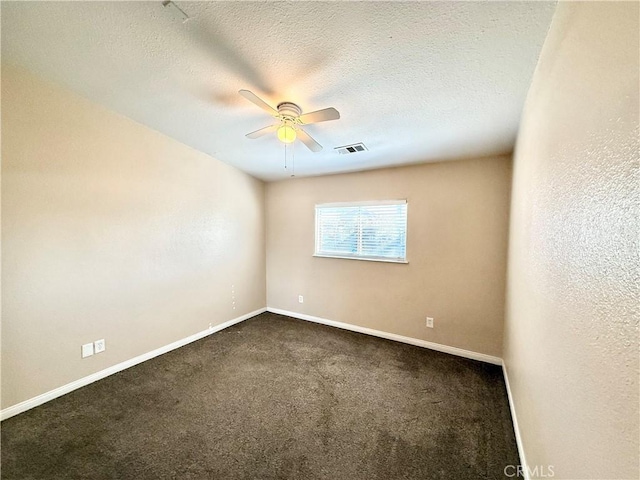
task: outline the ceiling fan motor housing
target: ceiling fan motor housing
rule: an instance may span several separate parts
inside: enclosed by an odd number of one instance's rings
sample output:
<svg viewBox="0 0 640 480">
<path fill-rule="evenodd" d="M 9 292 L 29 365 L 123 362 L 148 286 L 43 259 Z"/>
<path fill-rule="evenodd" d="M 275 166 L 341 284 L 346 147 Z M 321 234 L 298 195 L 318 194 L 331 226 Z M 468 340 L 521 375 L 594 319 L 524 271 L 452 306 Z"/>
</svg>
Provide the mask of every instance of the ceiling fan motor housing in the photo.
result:
<svg viewBox="0 0 640 480">
<path fill-rule="evenodd" d="M 301 108 L 297 105 L 293 103 L 289 102 L 283 102 L 277 105 L 278 114 L 285 118 L 295 119 L 295 118 L 299 117 L 302 112 Z"/>
</svg>

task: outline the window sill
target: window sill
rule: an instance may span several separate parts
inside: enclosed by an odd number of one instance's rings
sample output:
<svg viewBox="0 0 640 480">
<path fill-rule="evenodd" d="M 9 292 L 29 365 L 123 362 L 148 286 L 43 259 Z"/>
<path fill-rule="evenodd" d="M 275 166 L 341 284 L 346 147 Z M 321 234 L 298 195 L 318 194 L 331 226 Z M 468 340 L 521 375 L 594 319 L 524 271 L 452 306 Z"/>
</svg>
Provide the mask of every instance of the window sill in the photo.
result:
<svg viewBox="0 0 640 480">
<path fill-rule="evenodd" d="M 378 262 L 389 263 L 406 264 L 410 263 L 406 260 L 401 260 L 381 258 L 372 258 L 362 257 L 346 256 L 332 255 L 318 254 L 314 254 L 313 257 L 323 258 L 327 258 L 342 259 L 364 261 Z"/>
</svg>

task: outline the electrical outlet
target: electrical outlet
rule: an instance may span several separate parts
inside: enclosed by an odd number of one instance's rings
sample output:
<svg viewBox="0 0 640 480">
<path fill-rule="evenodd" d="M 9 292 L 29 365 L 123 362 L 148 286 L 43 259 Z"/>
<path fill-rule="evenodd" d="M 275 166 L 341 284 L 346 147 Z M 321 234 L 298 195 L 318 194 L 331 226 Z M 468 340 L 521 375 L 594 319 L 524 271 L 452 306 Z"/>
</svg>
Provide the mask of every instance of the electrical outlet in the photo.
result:
<svg viewBox="0 0 640 480">
<path fill-rule="evenodd" d="M 434 328 L 434 319 L 431 317 L 426 317 L 426 326 L 429 328 Z"/>
<path fill-rule="evenodd" d="M 93 355 L 94 353 L 94 345 L 93 343 L 83 344 L 81 350 L 82 354 L 82 358 L 85 358 Z"/>
<path fill-rule="evenodd" d="M 94 350 L 96 354 L 105 351 L 106 347 L 106 343 L 104 339 L 101 339 L 94 342 Z"/>
<path fill-rule="evenodd" d="M 304 299 L 302 295 L 299 295 L 298 297 L 298 301 L 299 303 L 303 303 L 304 301 Z"/>
<path fill-rule="evenodd" d="M 213 330 L 213 324 L 211 323 L 209 323 L 209 328 L 208 326 L 209 330 Z"/>
</svg>

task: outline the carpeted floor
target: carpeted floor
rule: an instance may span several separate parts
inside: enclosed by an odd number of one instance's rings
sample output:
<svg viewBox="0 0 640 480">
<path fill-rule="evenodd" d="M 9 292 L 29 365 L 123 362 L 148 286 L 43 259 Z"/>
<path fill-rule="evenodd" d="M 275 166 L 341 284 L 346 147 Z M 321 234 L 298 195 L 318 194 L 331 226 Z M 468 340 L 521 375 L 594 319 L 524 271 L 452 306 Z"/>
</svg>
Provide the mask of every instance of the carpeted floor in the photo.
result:
<svg viewBox="0 0 640 480">
<path fill-rule="evenodd" d="M 472 480 L 505 478 L 504 466 L 519 463 L 501 368 L 403 344 L 267 313 L 90 385 L 2 423 L 2 479 L 223 479 L 375 480 L 416 479 Z"/>
</svg>

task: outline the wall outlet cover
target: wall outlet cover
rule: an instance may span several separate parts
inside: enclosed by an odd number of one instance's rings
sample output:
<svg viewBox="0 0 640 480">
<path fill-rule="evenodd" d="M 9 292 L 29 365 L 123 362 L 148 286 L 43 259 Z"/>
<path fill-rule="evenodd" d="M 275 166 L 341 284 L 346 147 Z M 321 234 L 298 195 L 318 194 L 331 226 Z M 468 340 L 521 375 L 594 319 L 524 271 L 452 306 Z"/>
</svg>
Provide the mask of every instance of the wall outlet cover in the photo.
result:
<svg viewBox="0 0 640 480">
<path fill-rule="evenodd" d="M 430 328 L 434 328 L 434 319 L 431 317 L 427 317 L 426 320 L 426 326 Z"/>
<path fill-rule="evenodd" d="M 101 339 L 94 342 L 94 350 L 96 354 L 105 351 L 106 347 L 106 344 L 104 339 Z"/>
<path fill-rule="evenodd" d="M 303 303 L 304 301 L 304 299 L 302 295 L 299 295 L 298 298 L 299 303 Z"/>
<path fill-rule="evenodd" d="M 82 351 L 81 349 L 82 354 L 82 358 L 85 358 L 93 355 L 94 353 L 94 345 L 93 343 L 90 343 L 82 345 Z"/>
</svg>

